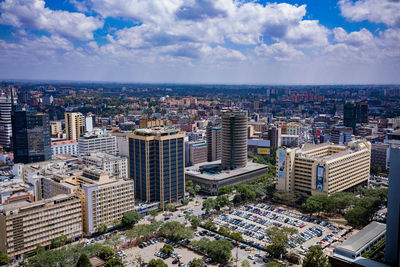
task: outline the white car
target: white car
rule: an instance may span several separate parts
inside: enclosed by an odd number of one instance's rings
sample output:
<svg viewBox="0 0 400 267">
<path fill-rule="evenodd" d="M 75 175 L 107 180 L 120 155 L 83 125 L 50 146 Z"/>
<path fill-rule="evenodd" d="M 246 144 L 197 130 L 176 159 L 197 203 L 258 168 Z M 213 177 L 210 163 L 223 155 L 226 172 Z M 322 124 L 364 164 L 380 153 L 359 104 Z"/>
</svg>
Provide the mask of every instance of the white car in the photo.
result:
<svg viewBox="0 0 400 267">
<path fill-rule="evenodd" d="M 254 260 L 254 256 L 250 255 L 248 255 L 248 259 L 253 260 Z"/>
</svg>

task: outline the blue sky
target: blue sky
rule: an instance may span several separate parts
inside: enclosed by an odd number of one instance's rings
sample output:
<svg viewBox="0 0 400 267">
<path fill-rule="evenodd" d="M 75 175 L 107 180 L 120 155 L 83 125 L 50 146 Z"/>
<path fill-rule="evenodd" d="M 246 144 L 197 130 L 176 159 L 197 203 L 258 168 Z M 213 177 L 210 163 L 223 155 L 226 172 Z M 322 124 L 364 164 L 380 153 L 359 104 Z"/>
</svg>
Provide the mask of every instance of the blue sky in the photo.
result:
<svg viewBox="0 0 400 267">
<path fill-rule="evenodd" d="M 371 83 L 400 83 L 400 0 L 339 0 L 279 1 L 275 2 L 236 0 L 20 0 L 2 0 L 0 4 L 0 68 L 0 79 L 38 79 L 149 82 L 260 84 L 348 84 Z"/>
</svg>

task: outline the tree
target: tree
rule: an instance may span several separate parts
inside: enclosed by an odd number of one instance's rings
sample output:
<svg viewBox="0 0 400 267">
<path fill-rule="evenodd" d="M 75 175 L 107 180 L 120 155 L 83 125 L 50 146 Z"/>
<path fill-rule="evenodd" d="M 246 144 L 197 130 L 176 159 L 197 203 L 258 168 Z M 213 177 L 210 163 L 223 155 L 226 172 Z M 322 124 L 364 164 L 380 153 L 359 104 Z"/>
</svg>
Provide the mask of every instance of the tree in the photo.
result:
<svg viewBox="0 0 400 267">
<path fill-rule="evenodd" d="M 0 265 L 7 265 L 9 263 L 10 259 L 6 253 L 2 252 L 0 254 Z"/>
<path fill-rule="evenodd" d="M 289 236 L 297 233 L 297 229 L 284 227 L 283 228 L 279 228 L 279 227 L 274 226 L 267 229 L 266 234 L 267 238 L 270 240 L 270 244 L 268 246 L 268 251 L 276 258 L 286 254 L 286 250 L 288 246 L 288 244 Z"/>
<path fill-rule="evenodd" d="M 229 241 L 225 240 L 216 240 L 210 242 L 207 248 L 207 255 L 208 255 L 214 260 L 220 263 L 224 263 L 228 261 L 231 257 L 231 252 L 234 247 L 233 246 Z"/>
<path fill-rule="evenodd" d="M 35 249 L 34 251 L 35 255 L 37 255 L 41 253 L 45 252 L 45 248 L 40 244 L 38 244 Z"/>
<path fill-rule="evenodd" d="M 76 265 L 76 267 L 90 267 L 93 265 L 90 262 L 90 261 L 87 255 L 83 253 L 80 256 Z"/>
<path fill-rule="evenodd" d="M 165 254 L 169 255 L 174 252 L 174 247 L 172 245 L 168 244 L 164 244 L 164 245 L 160 250 L 160 252 Z"/>
<path fill-rule="evenodd" d="M 168 203 L 165 208 L 166 208 L 166 210 L 170 212 L 174 212 L 176 209 L 175 205 L 171 204 L 173 203 Z"/>
<path fill-rule="evenodd" d="M 169 266 L 160 259 L 151 259 L 148 264 L 147 266 L 150 267 L 167 267 Z"/>
<path fill-rule="evenodd" d="M 230 238 L 238 242 L 242 242 L 243 241 L 243 237 L 241 232 L 233 231 L 232 231 L 230 235 Z"/>
<path fill-rule="evenodd" d="M 115 256 L 115 251 L 111 248 L 107 246 L 103 246 L 100 251 L 99 254 L 99 256 L 102 260 L 107 261 Z"/>
<path fill-rule="evenodd" d="M 211 210 L 215 208 L 216 204 L 216 200 L 212 198 L 207 198 L 207 199 L 203 201 L 202 207 L 207 213 Z"/>
<path fill-rule="evenodd" d="M 107 232 L 108 228 L 107 224 L 103 223 L 101 223 L 97 226 L 96 230 L 98 233 L 103 234 Z"/>
<path fill-rule="evenodd" d="M 272 262 L 268 262 L 266 265 L 266 267 L 281 267 L 285 266 L 277 262 L 271 261 Z"/>
<path fill-rule="evenodd" d="M 232 229 L 227 226 L 223 225 L 219 227 L 218 232 L 220 235 L 228 237 L 230 236 Z"/>
<path fill-rule="evenodd" d="M 115 258 L 112 258 L 106 261 L 105 264 L 106 267 L 123 267 L 123 264 L 121 259 L 119 258 L 113 257 Z"/>
<path fill-rule="evenodd" d="M 197 216 L 193 215 L 189 215 L 191 216 L 188 216 L 188 219 L 191 224 L 191 225 L 193 228 L 197 228 L 200 224 L 200 220 Z"/>
<path fill-rule="evenodd" d="M 67 236 L 66 235 L 62 235 L 58 237 L 51 240 L 51 247 L 53 248 L 57 248 L 62 246 L 66 244 L 68 240 Z"/>
<path fill-rule="evenodd" d="M 370 221 L 371 217 L 370 213 L 366 208 L 359 206 L 355 206 L 355 207 L 347 212 L 344 217 L 348 222 L 350 224 L 356 227 L 361 227 L 367 225 Z"/>
<path fill-rule="evenodd" d="M 151 210 L 150 213 L 149 211 L 150 217 L 151 215 L 154 220 L 157 215 L 158 215 L 158 211 L 156 210 Z"/>
<path fill-rule="evenodd" d="M 217 207 L 222 208 L 226 206 L 230 206 L 231 204 L 231 203 L 227 196 L 223 195 L 219 196 L 215 199 L 216 206 L 219 206 Z"/>
<path fill-rule="evenodd" d="M 250 262 L 246 259 L 242 261 L 241 266 L 244 267 L 250 267 L 250 265 L 251 267 Z"/>
<path fill-rule="evenodd" d="M 204 252 L 215 261 L 219 262 L 220 263 L 224 263 L 228 261 L 231 257 L 231 250 L 234 248 L 230 241 L 224 240 L 217 240 L 211 241 L 210 239 L 206 238 L 202 238 L 198 241 L 192 241 L 191 244 L 199 249 Z"/>
<path fill-rule="evenodd" d="M 209 220 L 205 222 L 203 226 L 204 226 L 204 228 L 214 231 L 218 228 L 217 227 L 215 223 Z"/>
<path fill-rule="evenodd" d="M 375 175 L 377 175 L 382 172 L 382 167 L 379 165 L 375 165 L 371 167 L 371 173 Z"/>
<path fill-rule="evenodd" d="M 284 203 L 288 205 L 292 205 L 296 202 L 296 198 L 295 194 L 283 191 L 275 191 L 277 192 L 273 193 L 273 197 L 272 197 L 275 202 L 280 202 Z"/>
<path fill-rule="evenodd" d="M 164 224 L 160 227 L 159 232 L 161 235 L 173 241 L 177 242 L 184 239 L 190 239 L 194 237 L 193 232 L 192 230 L 187 228 L 182 224 L 176 221 L 171 221 Z"/>
<path fill-rule="evenodd" d="M 338 212 L 342 212 L 348 208 L 355 202 L 355 198 L 353 194 L 348 192 L 337 192 L 333 194 L 329 197 L 331 198 L 336 211 Z"/>
<path fill-rule="evenodd" d="M 189 267 L 204 267 L 206 266 L 203 260 L 196 258 L 192 260 L 192 261 L 189 265 Z"/>
<path fill-rule="evenodd" d="M 305 267 L 329 267 L 330 265 L 328 259 L 323 252 L 321 247 L 319 246 L 314 246 L 310 248 L 310 250 L 306 253 L 302 266 Z"/>
<path fill-rule="evenodd" d="M 126 226 L 127 227 L 131 227 L 138 223 L 141 218 L 140 214 L 136 213 L 138 212 L 133 212 L 131 211 L 123 214 L 122 221 L 122 225 Z"/>
<path fill-rule="evenodd" d="M 314 213 L 326 212 L 330 212 L 334 210 L 334 203 L 331 198 L 330 198 L 326 195 L 313 195 L 308 198 L 305 203 L 303 203 L 302 207 L 306 210 L 312 215 Z"/>
<path fill-rule="evenodd" d="M 116 247 L 122 243 L 121 236 L 121 234 L 113 234 L 111 238 L 108 239 L 103 243 L 110 246 L 114 248 L 115 247 Z"/>
<path fill-rule="evenodd" d="M 189 199 L 183 199 L 182 201 L 182 205 L 186 206 L 187 205 L 189 204 Z"/>
<path fill-rule="evenodd" d="M 230 186 L 223 186 L 225 187 L 221 187 L 219 190 L 219 194 L 222 195 L 228 194 L 228 195 L 232 193 L 233 192 L 233 188 Z"/>
</svg>

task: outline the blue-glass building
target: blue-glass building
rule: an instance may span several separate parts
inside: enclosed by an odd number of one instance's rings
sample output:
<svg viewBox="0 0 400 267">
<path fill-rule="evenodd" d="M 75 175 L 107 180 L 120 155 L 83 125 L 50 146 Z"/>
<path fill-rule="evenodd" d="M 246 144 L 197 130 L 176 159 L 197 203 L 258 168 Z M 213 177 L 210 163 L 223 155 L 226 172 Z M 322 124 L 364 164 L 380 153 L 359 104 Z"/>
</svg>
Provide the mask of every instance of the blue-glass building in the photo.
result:
<svg viewBox="0 0 400 267">
<path fill-rule="evenodd" d="M 135 197 L 139 200 L 146 202 L 160 202 L 162 206 L 165 203 L 178 201 L 184 197 L 185 189 L 185 169 L 184 171 L 185 162 L 184 141 L 185 133 L 174 129 L 154 128 L 136 130 L 129 138 L 129 154 L 130 176 L 134 181 L 135 185 Z"/>
<path fill-rule="evenodd" d="M 14 163 L 30 163 L 50 160 L 52 155 L 51 149 L 50 130 L 49 118 L 47 114 L 39 113 L 35 111 L 18 110 L 13 112 L 12 119 L 12 135 L 13 141 Z"/>
</svg>

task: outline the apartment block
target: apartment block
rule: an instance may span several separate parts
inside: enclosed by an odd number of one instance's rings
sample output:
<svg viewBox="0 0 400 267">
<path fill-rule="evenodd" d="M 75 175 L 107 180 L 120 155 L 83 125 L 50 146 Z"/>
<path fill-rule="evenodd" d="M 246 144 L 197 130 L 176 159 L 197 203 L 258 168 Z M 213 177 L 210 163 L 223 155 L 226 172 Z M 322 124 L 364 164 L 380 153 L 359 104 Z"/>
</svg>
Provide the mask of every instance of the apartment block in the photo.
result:
<svg viewBox="0 0 400 267">
<path fill-rule="evenodd" d="M 85 132 L 85 118 L 83 114 L 82 113 L 74 112 L 66 112 L 65 115 L 65 127 L 66 131 L 67 139 L 72 140 L 78 140 L 81 134 Z"/>
<path fill-rule="evenodd" d="M 0 251 L 7 253 L 11 257 L 17 257 L 33 251 L 38 244 L 45 246 L 49 246 L 52 239 L 65 235 L 69 240 L 76 240 L 82 237 L 82 216 L 81 201 L 77 196 L 71 195 L 61 195 L 50 199 L 34 202 L 26 201 L 22 201 L 0 206 Z"/>
<path fill-rule="evenodd" d="M 77 190 L 77 194 L 81 199 L 82 203 L 83 225 L 84 232 L 88 234 L 96 232 L 97 227 L 102 223 L 112 226 L 121 221 L 123 214 L 130 211 L 134 211 L 134 184 L 132 180 L 112 179 L 105 172 L 100 172 L 96 170 L 85 170 L 81 176 L 77 177 L 75 181 L 79 186 Z"/>
<path fill-rule="evenodd" d="M 186 141 L 185 146 L 186 166 L 189 166 L 205 162 L 207 162 L 207 143 L 204 141 L 193 141 L 191 142 L 187 142 Z"/>
<path fill-rule="evenodd" d="M 207 160 L 210 162 L 214 161 L 219 160 L 221 159 L 222 151 L 222 134 L 221 127 L 215 127 L 209 126 L 206 128 L 207 148 Z"/>
<path fill-rule="evenodd" d="M 277 189 L 292 192 L 302 193 L 307 195 L 322 194 L 331 194 L 337 192 L 348 190 L 364 183 L 368 183 L 370 170 L 371 144 L 368 142 L 359 142 L 350 142 L 347 146 L 334 145 L 333 143 L 326 143 L 315 145 L 304 146 L 303 148 L 295 148 L 279 149 L 277 152 L 277 174 L 278 178 Z"/>
</svg>

